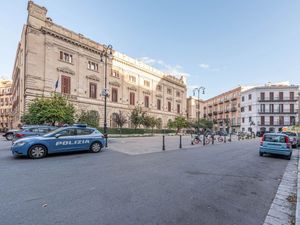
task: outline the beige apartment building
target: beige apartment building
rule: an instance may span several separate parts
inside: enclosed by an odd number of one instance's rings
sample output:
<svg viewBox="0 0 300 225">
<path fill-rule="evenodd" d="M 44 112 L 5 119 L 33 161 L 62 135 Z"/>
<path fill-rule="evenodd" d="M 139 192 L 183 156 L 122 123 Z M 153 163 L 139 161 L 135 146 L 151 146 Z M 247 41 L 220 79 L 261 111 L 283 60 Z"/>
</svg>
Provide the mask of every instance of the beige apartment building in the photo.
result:
<svg viewBox="0 0 300 225">
<path fill-rule="evenodd" d="M 12 107 L 12 91 L 11 93 L 12 81 L 10 80 L 0 80 L 0 130 L 2 130 L 5 128 L 11 128 L 12 126 L 12 113 L 11 115 Z"/>
<path fill-rule="evenodd" d="M 81 34 L 73 32 L 53 22 L 51 18 L 47 17 L 47 9 L 28 1 L 28 17 L 23 29 L 20 42 L 17 49 L 13 74 L 13 126 L 17 126 L 28 105 L 34 98 L 43 96 L 48 97 L 54 92 L 61 93 L 79 110 L 97 110 L 100 115 L 100 124 L 103 125 L 104 111 L 104 98 L 101 94 L 104 88 L 105 66 L 100 61 L 100 54 L 105 46 L 89 39 Z M 184 77 L 177 78 L 156 69 L 130 57 L 114 50 L 113 57 L 107 59 L 107 81 L 109 93 L 107 113 L 108 117 L 108 126 L 116 127 L 112 119 L 120 110 L 129 116 L 132 109 L 137 106 L 141 106 L 148 114 L 162 119 L 164 128 L 168 120 L 180 115 L 186 115 L 186 81 Z"/>
<path fill-rule="evenodd" d="M 187 115 L 186 115 L 188 120 L 190 121 L 194 121 L 198 118 L 198 114 L 199 114 L 199 118 L 203 118 L 204 112 L 203 110 L 204 108 L 205 101 L 201 99 L 198 100 L 197 98 L 191 96 L 187 98 Z"/>
</svg>

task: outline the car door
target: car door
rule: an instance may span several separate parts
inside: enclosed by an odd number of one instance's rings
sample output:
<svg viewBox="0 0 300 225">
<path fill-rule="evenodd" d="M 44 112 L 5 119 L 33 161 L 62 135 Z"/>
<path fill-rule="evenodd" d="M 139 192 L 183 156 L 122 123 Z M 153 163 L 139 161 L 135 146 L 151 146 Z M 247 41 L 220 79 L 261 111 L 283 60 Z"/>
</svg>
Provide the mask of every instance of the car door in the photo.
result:
<svg viewBox="0 0 300 225">
<path fill-rule="evenodd" d="M 82 150 L 89 150 L 91 144 L 94 138 L 91 134 L 92 134 L 94 130 L 89 128 L 78 128 L 77 131 L 77 142 L 78 148 L 80 148 Z"/>
<path fill-rule="evenodd" d="M 76 129 L 74 128 L 67 128 L 55 134 L 60 136 L 58 138 L 54 137 L 52 145 L 55 152 L 60 152 L 75 151 L 79 149 L 75 142 L 76 138 L 77 140 L 76 133 Z"/>
</svg>

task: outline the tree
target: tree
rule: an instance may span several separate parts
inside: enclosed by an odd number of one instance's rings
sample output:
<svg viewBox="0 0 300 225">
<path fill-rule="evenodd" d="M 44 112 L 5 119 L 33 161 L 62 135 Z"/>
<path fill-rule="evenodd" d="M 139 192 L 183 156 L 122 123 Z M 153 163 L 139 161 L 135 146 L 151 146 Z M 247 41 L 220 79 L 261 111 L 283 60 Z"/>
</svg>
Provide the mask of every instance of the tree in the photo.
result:
<svg viewBox="0 0 300 225">
<path fill-rule="evenodd" d="M 86 124 L 93 127 L 99 127 L 99 123 L 100 117 L 99 112 L 94 110 L 88 111 L 84 111 L 83 109 L 78 117 L 78 118 L 77 122 L 80 123 Z"/>
<path fill-rule="evenodd" d="M 154 128 L 157 124 L 157 119 L 155 117 L 146 115 L 144 116 L 143 125 L 147 128 L 151 127 L 152 131 L 152 135 L 153 133 Z"/>
<path fill-rule="evenodd" d="M 126 117 L 121 110 L 120 112 L 119 110 L 119 113 L 115 113 L 115 116 L 112 118 L 113 120 L 117 125 L 120 129 L 120 134 L 122 129 L 122 128 L 128 121 Z"/>
<path fill-rule="evenodd" d="M 161 129 L 162 125 L 162 119 L 161 118 L 157 118 L 156 121 L 156 127 L 157 129 Z"/>
<path fill-rule="evenodd" d="M 138 107 L 135 107 L 131 113 L 130 118 L 131 123 L 133 124 L 135 129 L 141 125 L 143 124 L 144 118 L 146 114 L 147 113 L 143 112 L 141 107 L 137 106 Z"/>
<path fill-rule="evenodd" d="M 176 128 L 176 133 L 177 135 L 179 131 L 183 128 L 189 127 L 188 126 L 188 122 L 185 117 L 181 116 L 176 116 L 178 117 L 175 117 L 174 121 L 170 120 L 168 122 L 168 127 L 171 128 Z"/>
<path fill-rule="evenodd" d="M 32 101 L 29 105 L 28 110 L 22 117 L 22 122 L 28 124 L 46 124 L 46 123 L 54 125 L 57 124 L 65 124 L 63 123 L 71 124 L 74 122 L 74 118 L 75 110 L 74 106 L 65 99 L 62 95 L 55 94 L 49 98 L 41 97 L 43 98 L 37 98 Z"/>
</svg>

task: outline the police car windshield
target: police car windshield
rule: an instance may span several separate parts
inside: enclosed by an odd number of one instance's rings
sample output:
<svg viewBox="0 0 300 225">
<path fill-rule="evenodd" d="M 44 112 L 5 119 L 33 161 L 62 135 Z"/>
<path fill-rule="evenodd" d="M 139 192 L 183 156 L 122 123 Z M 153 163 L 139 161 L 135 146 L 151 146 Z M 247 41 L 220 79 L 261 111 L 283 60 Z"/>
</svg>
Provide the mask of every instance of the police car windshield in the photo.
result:
<svg viewBox="0 0 300 225">
<path fill-rule="evenodd" d="M 65 127 L 61 127 L 63 128 L 59 128 L 52 131 L 42 136 L 46 137 L 50 137 L 53 136 L 57 133 L 65 129 Z"/>
</svg>

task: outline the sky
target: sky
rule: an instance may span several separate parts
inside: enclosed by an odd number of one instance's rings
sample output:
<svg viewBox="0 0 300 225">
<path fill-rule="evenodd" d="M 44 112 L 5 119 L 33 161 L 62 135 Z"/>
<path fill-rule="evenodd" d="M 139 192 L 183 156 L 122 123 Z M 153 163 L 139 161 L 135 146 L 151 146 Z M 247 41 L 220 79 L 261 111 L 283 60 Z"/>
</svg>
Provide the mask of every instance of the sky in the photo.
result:
<svg viewBox="0 0 300 225">
<path fill-rule="evenodd" d="M 289 81 L 293 84 L 300 84 L 300 0 L 294 0 L 285 1 L 279 0 L 196 0 L 183 1 L 175 0 L 87 0 L 83 1 L 65 0 L 35 0 L 34 2 L 47 8 L 49 17 L 56 23 L 81 34 L 100 43 L 113 45 L 114 49 L 142 61 L 167 73 L 178 76 L 182 74 L 188 77 L 188 94 L 192 96 L 192 89 L 201 86 L 206 87 L 206 93 L 200 97 L 206 99 L 241 85 L 264 84 L 268 82 L 274 82 Z M 22 27 L 26 22 L 27 14 L 27 0 L 11 0 L 1 2 L 0 25 L 0 78 L 10 78 L 12 71 L 18 42 L 20 38 Z"/>
</svg>

